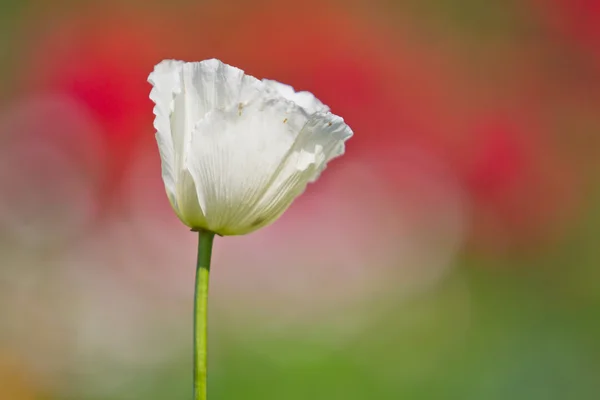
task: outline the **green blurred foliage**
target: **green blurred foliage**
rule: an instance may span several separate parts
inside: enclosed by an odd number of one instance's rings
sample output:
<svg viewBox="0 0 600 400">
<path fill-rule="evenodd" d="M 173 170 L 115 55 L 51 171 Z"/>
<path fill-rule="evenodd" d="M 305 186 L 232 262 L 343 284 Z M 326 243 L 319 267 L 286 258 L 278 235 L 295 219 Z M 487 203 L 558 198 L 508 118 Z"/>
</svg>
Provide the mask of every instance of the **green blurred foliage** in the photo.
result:
<svg viewBox="0 0 600 400">
<path fill-rule="evenodd" d="M 22 18 L 21 14 L 27 5 L 27 1 L 9 0 L 0 0 L 0 61 L 0 74 L 6 77 L 14 72 L 15 62 L 15 55 L 19 50 L 19 31 L 17 29 Z M 0 79 L 0 102 L 11 92 L 14 79 L 6 79 Z"/>
</svg>

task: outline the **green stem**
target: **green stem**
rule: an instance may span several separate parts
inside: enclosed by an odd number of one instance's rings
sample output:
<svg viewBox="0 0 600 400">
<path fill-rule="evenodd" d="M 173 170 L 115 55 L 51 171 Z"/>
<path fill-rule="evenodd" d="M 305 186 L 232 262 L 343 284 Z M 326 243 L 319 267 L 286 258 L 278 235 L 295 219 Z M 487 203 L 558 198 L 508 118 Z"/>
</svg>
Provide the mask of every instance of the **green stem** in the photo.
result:
<svg viewBox="0 0 600 400">
<path fill-rule="evenodd" d="M 199 229 L 197 265 L 195 288 L 194 313 L 194 400 L 207 400 L 207 395 L 207 334 L 208 293 L 210 265 L 214 233 Z"/>
</svg>

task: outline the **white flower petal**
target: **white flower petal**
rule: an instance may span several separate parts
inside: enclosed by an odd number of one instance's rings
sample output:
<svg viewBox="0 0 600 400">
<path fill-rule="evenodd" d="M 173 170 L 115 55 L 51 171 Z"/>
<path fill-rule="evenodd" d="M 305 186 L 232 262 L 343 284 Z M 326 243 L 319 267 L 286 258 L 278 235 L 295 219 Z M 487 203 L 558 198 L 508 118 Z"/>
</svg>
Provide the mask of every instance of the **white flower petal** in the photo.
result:
<svg viewBox="0 0 600 400">
<path fill-rule="evenodd" d="M 240 234 L 249 232 L 271 221 L 264 221 L 263 216 L 255 206 L 261 199 L 272 183 L 294 143 L 296 138 L 308 119 L 305 113 L 296 105 L 283 99 L 259 99 L 242 108 L 232 107 L 227 110 L 213 110 L 197 125 L 192 138 L 191 151 L 188 156 L 188 167 L 196 185 L 199 202 L 207 220 L 207 228 L 221 234 Z"/>
<path fill-rule="evenodd" d="M 244 74 L 242 70 L 225 64 L 218 60 L 212 59 L 194 63 L 185 63 L 180 61 L 166 60 L 157 65 L 154 71 L 149 77 L 149 81 L 153 86 L 150 97 L 155 103 L 154 112 L 156 116 L 154 124 L 157 131 L 156 135 L 162 162 L 163 178 L 169 199 L 180 219 L 190 227 L 205 225 L 205 220 L 203 211 L 198 203 L 194 181 L 185 167 L 185 157 L 188 152 L 194 127 L 209 112 L 216 109 L 225 109 L 236 105 L 241 106 L 256 97 L 262 95 L 264 85 L 255 78 Z"/>
<path fill-rule="evenodd" d="M 353 132 L 341 117 L 328 112 L 324 113 L 319 112 L 313 115 L 300 134 L 303 143 L 299 144 L 305 152 L 314 152 L 316 147 L 321 147 L 322 158 L 317 166 L 315 174 L 311 177 L 310 182 L 316 181 L 321 173 L 326 167 L 327 163 L 331 160 L 344 154 L 345 150 L 345 141 L 353 136 Z"/>
<path fill-rule="evenodd" d="M 270 185 L 252 212 L 255 216 L 261 214 L 265 223 L 261 227 L 276 219 L 287 209 L 294 199 L 304 191 L 308 183 L 314 182 L 325 168 L 329 161 L 343 154 L 345 147 L 344 142 L 354 134 L 344 122 L 343 119 L 330 113 L 318 113 L 313 115 L 297 136 L 295 142 Z"/>
<path fill-rule="evenodd" d="M 195 182 L 200 203 L 207 217 L 207 228 L 225 235 L 249 233 L 272 222 L 287 209 L 294 199 L 304 191 L 307 184 L 315 179 L 331 159 L 343 153 L 344 142 L 353 134 L 342 119 L 329 113 L 316 114 L 310 119 L 293 103 L 282 100 L 257 100 L 241 111 L 235 108 L 225 112 L 217 111 L 209 114 L 197 127 L 193 136 L 189 167 Z"/>
<path fill-rule="evenodd" d="M 162 160 L 163 180 L 172 205 L 180 219 L 190 227 L 207 229 L 223 235 L 234 235 L 248 233 L 274 221 L 308 185 L 317 178 L 329 160 L 344 153 L 344 141 L 353 134 L 342 119 L 329 113 L 328 108 L 308 92 L 295 92 L 291 86 L 268 80 L 260 81 L 246 74 L 241 70 L 213 59 L 195 63 L 164 61 L 158 65 L 148 79 L 154 86 L 150 97 L 156 104 L 154 109 L 156 134 Z"/>
<path fill-rule="evenodd" d="M 156 65 L 154 70 L 149 76 L 148 80 L 153 86 L 150 94 L 150 98 L 155 104 L 153 111 L 155 115 L 154 126 L 156 130 L 156 138 L 158 145 L 161 159 L 162 169 L 162 174 L 168 196 L 171 202 L 174 206 L 175 198 L 176 194 L 175 187 L 177 180 L 177 170 L 175 166 L 175 159 L 176 155 L 172 137 L 170 120 L 174 105 L 173 102 L 175 95 L 181 91 L 180 76 L 180 72 L 183 61 L 166 60 Z"/>
<path fill-rule="evenodd" d="M 203 119 L 206 114 L 215 109 L 224 110 L 240 103 L 245 104 L 262 93 L 264 86 L 260 81 L 253 77 L 245 74 L 241 69 L 225 64 L 215 58 L 205 61 L 193 63 L 184 63 L 182 70 L 183 91 L 176 101 L 174 118 L 181 119 L 182 127 L 186 133 L 190 134 L 198 122 Z M 184 146 L 190 143 L 183 143 Z"/>
<path fill-rule="evenodd" d="M 263 82 L 266 86 L 267 91 L 271 92 L 271 93 L 289 100 L 292 101 L 304 109 L 309 115 L 317 112 L 325 112 L 329 111 L 329 108 L 316 98 L 312 93 L 305 91 L 296 92 L 293 87 L 273 80 L 263 79 Z"/>
</svg>

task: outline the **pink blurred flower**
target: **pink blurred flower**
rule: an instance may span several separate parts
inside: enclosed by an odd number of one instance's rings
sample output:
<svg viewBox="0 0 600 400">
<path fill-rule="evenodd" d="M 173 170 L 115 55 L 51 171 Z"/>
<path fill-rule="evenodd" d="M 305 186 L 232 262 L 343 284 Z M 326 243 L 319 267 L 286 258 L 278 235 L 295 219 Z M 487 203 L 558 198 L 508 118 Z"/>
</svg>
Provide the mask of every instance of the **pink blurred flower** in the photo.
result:
<svg viewBox="0 0 600 400">
<path fill-rule="evenodd" d="M 472 137 L 471 143 L 460 151 L 462 160 L 458 164 L 473 202 L 473 232 L 481 244 L 504 250 L 511 247 L 529 245 L 554 239 L 565 223 L 573 217 L 574 203 L 577 199 L 576 186 L 572 169 L 558 153 L 549 137 L 549 131 L 544 131 L 540 122 L 532 118 L 524 118 L 517 113 L 510 114 L 482 115 L 472 123 L 468 129 Z"/>
<path fill-rule="evenodd" d="M 98 128 L 85 109 L 68 97 L 57 95 L 47 95 L 22 99 L 0 113 L 0 186 L 10 189 L 0 198 L 0 231 L 9 248 L 25 252 L 47 250 L 57 246 L 66 246 L 92 225 L 98 215 L 97 188 L 103 182 L 104 149 L 99 142 Z"/>
</svg>

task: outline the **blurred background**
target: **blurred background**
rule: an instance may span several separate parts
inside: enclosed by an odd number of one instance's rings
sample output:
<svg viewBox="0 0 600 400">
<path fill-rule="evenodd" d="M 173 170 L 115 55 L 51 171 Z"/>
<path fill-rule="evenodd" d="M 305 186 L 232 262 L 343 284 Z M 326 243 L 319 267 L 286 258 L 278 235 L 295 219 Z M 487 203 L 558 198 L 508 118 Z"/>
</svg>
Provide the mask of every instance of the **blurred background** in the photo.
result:
<svg viewBox="0 0 600 400">
<path fill-rule="evenodd" d="M 515 399 L 600 399 L 600 0 L 384 0 L 89 1 L 0 0 L 0 400 L 155 400 L 191 398 L 191 318 L 196 237 L 177 220 L 168 203 L 162 184 L 147 77 L 155 64 L 168 57 L 193 61 L 216 57 L 255 76 L 275 79 L 314 93 L 356 131 L 344 157 L 331 163 L 326 173 L 274 225 L 245 237 L 216 238 L 211 286 L 209 395 L 212 400 Z"/>
</svg>

